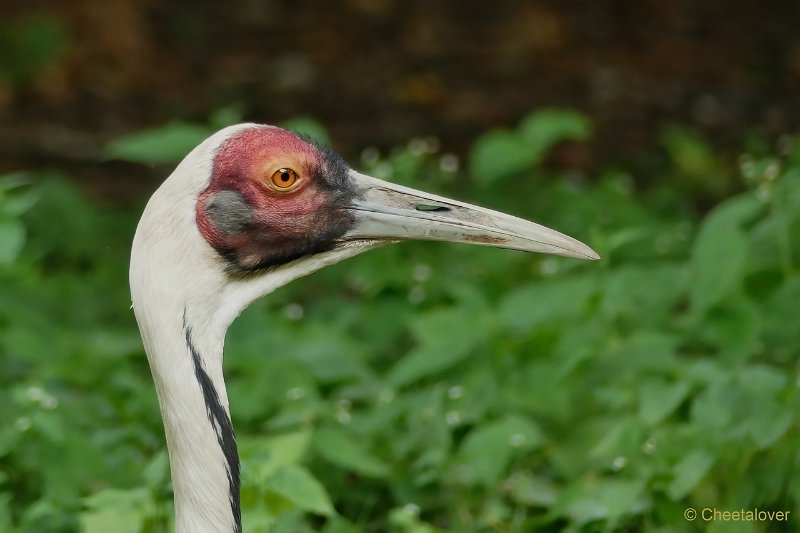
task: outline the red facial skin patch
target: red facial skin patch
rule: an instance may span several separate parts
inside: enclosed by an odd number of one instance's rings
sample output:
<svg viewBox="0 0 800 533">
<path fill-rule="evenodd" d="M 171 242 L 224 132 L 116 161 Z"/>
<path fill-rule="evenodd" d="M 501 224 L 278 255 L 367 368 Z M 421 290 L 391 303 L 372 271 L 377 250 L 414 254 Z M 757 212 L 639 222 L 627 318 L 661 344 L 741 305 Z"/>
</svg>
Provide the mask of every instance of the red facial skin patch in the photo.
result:
<svg viewBox="0 0 800 533">
<path fill-rule="evenodd" d="M 237 269 L 252 270 L 277 265 L 332 248 L 335 240 L 351 226 L 354 217 L 347 209 L 353 196 L 347 165 L 334 153 L 283 129 L 271 126 L 258 126 L 238 132 L 221 145 L 214 159 L 209 187 L 197 198 L 196 217 L 198 227 L 204 239 Z M 281 169 L 292 169 L 298 176 L 297 184 L 282 191 L 271 183 L 272 174 Z"/>
</svg>

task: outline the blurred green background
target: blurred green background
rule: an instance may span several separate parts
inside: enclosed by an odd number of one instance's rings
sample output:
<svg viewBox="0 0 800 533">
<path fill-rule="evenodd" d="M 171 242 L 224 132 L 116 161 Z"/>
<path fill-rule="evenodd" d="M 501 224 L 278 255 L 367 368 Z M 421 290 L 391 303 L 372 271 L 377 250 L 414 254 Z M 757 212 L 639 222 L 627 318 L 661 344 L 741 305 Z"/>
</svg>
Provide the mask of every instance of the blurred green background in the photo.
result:
<svg viewBox="0 0 800 533">
<path fill-rule="evenodd" d="M 0 8 L 0 532 L 161 532 L 173 529 L 168 465 L 156 398 L 130 306 L 126 264 L 137 217 L 151 192 L 190 148 L 219 127 L 245 120 L 282 124 L 334 145 L 360 171 L 534 219 L 589 242 L 604 258 L 594 264 L 465 246 L 415 242 L 379 249 L 296 282 L 250 307 L 228 332 L 225 365 L 232 411 L 242 457 L 245 531 L 403 532 L 654 531 L 792 531 L 800 529 L 799 377 L 800 253 L 800 100 L 800 6 L 786 1 L 766 9 L 754 2 L 700 3 L 680 0 L 501 3 L 364 0 L 297 5 L 289 1 L 190 2 L 49 0 Z M 729 522 L 684 519 L 686 509 L 788 511 L 789 521 Z"/>
</svg>

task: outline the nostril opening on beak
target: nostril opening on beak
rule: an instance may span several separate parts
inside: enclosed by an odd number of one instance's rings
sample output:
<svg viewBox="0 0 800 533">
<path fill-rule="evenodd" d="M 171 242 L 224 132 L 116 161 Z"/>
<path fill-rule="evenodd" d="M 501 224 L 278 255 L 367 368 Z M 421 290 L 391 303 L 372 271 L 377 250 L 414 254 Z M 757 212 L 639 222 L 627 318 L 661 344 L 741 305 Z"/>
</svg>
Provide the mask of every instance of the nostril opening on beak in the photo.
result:
<svg viewBox="0 0 800 533">
<path fill-rule="evenodd" d="M 414 207 L 417 211 L 430 212 L 447 212 L 451 210 L 450 208 L 443 206 L 428 204 L 418 204 Z"/>
</svg>

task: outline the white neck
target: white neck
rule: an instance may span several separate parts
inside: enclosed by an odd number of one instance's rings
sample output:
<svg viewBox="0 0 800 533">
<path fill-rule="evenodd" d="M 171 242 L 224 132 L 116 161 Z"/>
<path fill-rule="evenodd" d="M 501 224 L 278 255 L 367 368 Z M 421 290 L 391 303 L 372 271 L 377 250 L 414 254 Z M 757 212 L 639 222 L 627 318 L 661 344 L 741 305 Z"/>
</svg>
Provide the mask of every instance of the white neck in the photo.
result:
<svg viewBox="0 0 800 533">
<path fill-rule="evenodd" d="M 173 485 L 177 529 L 179 533 L 200 532 L 241 532 L 239 508 L 239 467 L 222 368 L 222 336 L 192 325 L 191 312 L 187 310 L 185 321 L 181 311 L 173 307 L 168 319 L 161 322 L 158 329 L 145 336 L 145 344 L 159 399 L 169 453 Z"/>
<path fill-rule="evenodd" d="M 243 125 L 229 128 L 210 138 L 188 155 L 148 202 L 136 232 L 131 255 L 130 282 L 134 309 L 155 383 L 166 434 L 174 492 L 177 532 L 182 533 L 240 532 L 239 508 L 238 461 L 222 368 L 224 335 L 229 325 L 251 301 L 299 277 L 362 252 L 375 245 L 350 246 L 312 256 L 261 274 L 239 277 L 227 275 L 224 261 L 202 238 L 195 222 L 195 208 L 199 194 L 207 187 L 214 153 L 219 144 Z"/>
<path fill-rule="evenodd" d="M 194 208 L 202 183 L 187 188 L 187 175 L 203 165 L 189 156 L 152 197 L 145 210 L 135 236 L 131 258 L 130 284 L 134 308 L 155 383 L 165 429 L 173 482 L 177 532 L 240 532 L 238 510 L 238 466 L 222 369 L 222 353 L 226 324 L 220 324 L 213 315 L 225 291 L 226 279 L 220 268 L 212 268 L 218 260 L 202 239 L 194 221 Z"/>
</svg>

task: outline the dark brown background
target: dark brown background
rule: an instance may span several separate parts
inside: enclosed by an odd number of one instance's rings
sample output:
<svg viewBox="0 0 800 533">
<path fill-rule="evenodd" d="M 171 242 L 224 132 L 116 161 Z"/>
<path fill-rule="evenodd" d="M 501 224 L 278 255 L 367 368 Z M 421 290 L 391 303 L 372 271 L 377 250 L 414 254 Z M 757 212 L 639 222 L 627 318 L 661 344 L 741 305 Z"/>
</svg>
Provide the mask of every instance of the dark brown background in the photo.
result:
<svg viewBox="0 0 800 533">
<path fill-rule="evenodd" d="M 69 44 L 60 58 L 24 82 L 0 81 L 0 170 L 39 168 L 64 170 L 106 195 L 122 200 L 164 174 L 162 169 L 147 170 L 120 163 L 98 163 L 104 143 L 116 136 L 177 118 L 203 122 L 214 109 L 238 103 L 249 121 L 276 122 L 299 114 L 314 117 L 329 127 L 337 147 L 351 159 L 365 146 L 390 147 L 417 135 L 437 135 L 447 150 L 463 154 L 474 139 L 488 128 L 514 125 L 525 113 L 542 106 L 570 106 L 586 112 L 599 126 L 593 143 L 559 153 L 554 164 L 587 168 L 618 162 L 634 163 L 643 151 L 652 150 L 664 125 L 675 122 L 694 126 L 722 150 L 731 149 L 751 130 L 775 137 L 798 126 L 800 78 L 800 1 L 624 0 L 504 1 L 349 0 L 341 2 L 270 0 L 168 2 L 157 0 L 37 0 L 0 7 L 6 28 L 35 14 L 53 16 L 64 28 Z"/>
</svg>

